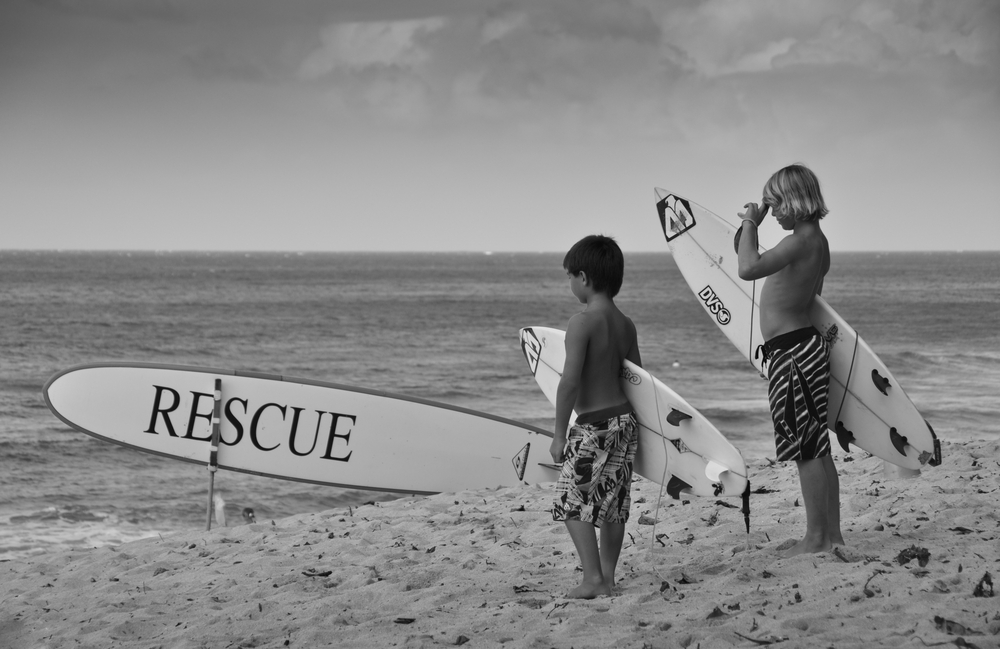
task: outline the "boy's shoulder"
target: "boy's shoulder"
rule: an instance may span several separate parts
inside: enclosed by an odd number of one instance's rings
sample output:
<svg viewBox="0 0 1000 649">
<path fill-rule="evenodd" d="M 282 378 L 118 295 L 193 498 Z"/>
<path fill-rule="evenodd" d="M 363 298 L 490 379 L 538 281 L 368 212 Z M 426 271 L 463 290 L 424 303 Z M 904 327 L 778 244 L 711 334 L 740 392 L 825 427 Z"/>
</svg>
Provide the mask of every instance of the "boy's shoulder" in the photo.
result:
<svg viewBox="0 0 1000 649">
<path fill-rule="evenodd" d="M 634 332 L 635 327 L 631 319 L 616 307 L 607 309 L 587 310 L 579 312 L 570 318 L 569 322 L 571 327 L 586 331 L 598 329 L 605 330 L 607 326 L 611 326 L 618 323 L 627 323 L 626 326 Z"/>
<path fill-rule="evenodd" d="M 793 257 L 809 257 L 821 252 L 829 246 L 825 235 L 816 223 L 816 228 L 804 232 L 800 231 L 792 232 L 782 239 L 778 244 L 785 252 Z"/>
<path fill-rule="evenodd" d="M 570 317 L 569 322 L 569 328 L 588 329 L 599 323 L 602 319 L 596 312 L 584 310 L 577 313 Z"/>
</svg>

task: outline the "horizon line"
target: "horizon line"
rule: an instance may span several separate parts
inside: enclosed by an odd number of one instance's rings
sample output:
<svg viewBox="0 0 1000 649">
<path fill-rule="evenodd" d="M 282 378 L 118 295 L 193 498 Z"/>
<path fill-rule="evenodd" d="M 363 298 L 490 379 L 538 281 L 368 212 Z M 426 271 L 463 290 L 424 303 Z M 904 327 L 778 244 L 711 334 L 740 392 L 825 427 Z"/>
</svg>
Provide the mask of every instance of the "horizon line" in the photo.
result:
<svg viewBox="0 0 1000 649">
<path fill-rule="evenodd" d="M 372 250 L 319 250 L 297 249 L 174 249 L 134 248 L 0 248 L 0 254 L 9 253 L 57 253 L 61 254 L 98 253 L 139 254 L 292 254 L 296 255 L 319 254 L 468 254 L 483 255 L 534 254 L 566 254 L 561 250 Z M 995 249 L 904 249 L 881 250 L 869 249 L 832 249 L 830 253 L 870 253 L 874 254 L 945 253 L 955 254 L 970 253 L 999 253 L 1000 248 Z M 673 254 L 668 248 L 663 250 L 628 250 L 630 254 Z"/>
</svg>

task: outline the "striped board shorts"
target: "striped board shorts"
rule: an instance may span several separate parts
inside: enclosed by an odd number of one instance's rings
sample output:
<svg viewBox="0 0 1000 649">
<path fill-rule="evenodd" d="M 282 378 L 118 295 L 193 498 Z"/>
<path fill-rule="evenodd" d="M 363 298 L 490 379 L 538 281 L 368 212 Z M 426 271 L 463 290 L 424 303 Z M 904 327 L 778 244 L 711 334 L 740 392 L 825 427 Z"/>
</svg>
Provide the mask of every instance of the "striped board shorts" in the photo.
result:
<svg viewBox="0 0 1000 649">
<path fill-rule="evenodd" d="M 777 461 L 802 461 L 820 458 L 831 453 L 827 424 L 827 416 L 830 369 L 828 343 L 813 326 L 777 336 L 765 343 L 765 356 L 768 361 L 769 399 L 774 427 Z"/>
<path fill-rule="evenodd" d="M 556 489 L 556 497 L 551 511 L 555 521 L 576 520 L 592 523 L 596 528 L 606 523 L 624 523 L 628 520 L 631 501 L 630 494 L 634 459 L 637 448 L 638 432 L 634 413 L 616 415 L 594 422 L 582 414 L 569 431 L 565 457 Z M 581 424 L 580 419 L 588 420 Z"/>
</svg>

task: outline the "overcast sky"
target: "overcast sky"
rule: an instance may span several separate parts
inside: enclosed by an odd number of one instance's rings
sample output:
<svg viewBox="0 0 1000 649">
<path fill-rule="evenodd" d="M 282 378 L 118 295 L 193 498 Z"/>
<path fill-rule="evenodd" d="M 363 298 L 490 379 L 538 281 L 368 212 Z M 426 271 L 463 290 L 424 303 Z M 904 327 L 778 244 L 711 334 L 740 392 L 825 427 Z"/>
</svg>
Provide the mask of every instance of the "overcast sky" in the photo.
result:
<svg viewBox="0 0 1000 649">
<path fill-rule="evenodd" d="M 818 174 L 831 212 L 823 224 L 835 250 L 999 250 L 1000 238 L 1000 1 L 980 0 L 3 0 L 0 4 L 0 197 L 4 227 L 0 248 L 435 251 L 561 251 L 592 231 L 615 235 L 626 251 L 666 250 L 654 211 L 654 185 L 666 188 L 721 214 L 733 215 L 759 194 L 770 173 L 789 163 L 804 162 Z M 772 246 L 777 225 L 771 221 L 761 239 Z"/>
</svg>

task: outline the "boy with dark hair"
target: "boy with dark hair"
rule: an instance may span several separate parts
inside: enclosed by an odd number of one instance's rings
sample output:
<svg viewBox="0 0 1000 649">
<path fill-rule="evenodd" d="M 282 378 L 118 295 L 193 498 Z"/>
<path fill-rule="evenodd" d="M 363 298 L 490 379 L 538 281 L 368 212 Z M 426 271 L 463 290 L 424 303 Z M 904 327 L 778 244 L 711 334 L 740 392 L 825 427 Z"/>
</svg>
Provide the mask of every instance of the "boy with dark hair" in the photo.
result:
<svg viewBox="0 0 1000 649">
<path fill-rule="evenodd" d="M 564 269 L 569 273 L 575 275 L 583 271 L 588 272 L 595 290 L 606 292 L 611 299 L 618 294 L 623 281 L 624 263 L 622 252 L 613 238 L 596 235 L 591 235 L 577 242 L 567 253 L 564 258 Z"/>
<path fill-rule="evenodd" d="M 830 365 L 828 343 L 812 325 L 809 315 L 814 296 L 821 294 L 824 278 L 830 267 L 829 244 L 818 223 L 828 213 L 816 175 L 803 165 L 791 165 L 774 173 L 763 188 L 762 208 L 755 203 L 746 203 L 738 249 L 740 278 L 749 281 L 767 277 L 760 294 L 760 323 L 768 365 L 769 399 L 774 427 L 777 460 L 797 462 L 806 516 L 805 537 L 788 550 L 786 556 L 824 551 L 844 542 L 840 526 L 839 479 L 832 457 L 827 427 L 827 408 Z M 757 230 L 770 208 L 780 226 L 791 233 L 772 249 L 758 254 Z"/>
<path fill-rule="evenodd" d="M 634 458 L 637 446 L 637 423 L 631 407 L 620 386 L 620 371 L 625 358 L 641 367 L 635 325 L 612 302 L 621 287 L 624 271 L 624 258 L 616 242 L 610 237 L 591 235 L 576 243 L 566 255 L 563 264 L 569 277 L 571 291 L 586 308 L 569 320 L 565 340 L 566 359 L 557 392 L 555 429 L 550 451 L 554 462 L 562 464 L 552 514 L 554 520 L 564 521 L 580 557 L 584 573 L 582 583 L 567 595 L 572 598 L 590 598 L 611 594 L 615 583 L 615 571 L 623 542 L 631 501 L 630 493 Z M 570 419 L 573 409 L 579 414 L 570 429 Z M 600 546 L 597 540 L 595 528 L 600 529 Z"/>
</svg>

